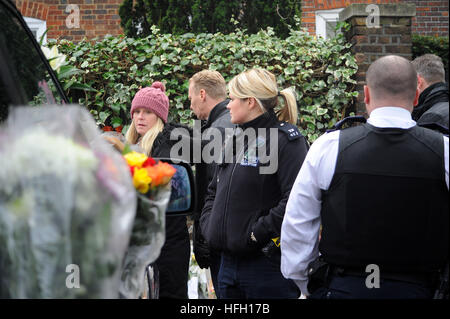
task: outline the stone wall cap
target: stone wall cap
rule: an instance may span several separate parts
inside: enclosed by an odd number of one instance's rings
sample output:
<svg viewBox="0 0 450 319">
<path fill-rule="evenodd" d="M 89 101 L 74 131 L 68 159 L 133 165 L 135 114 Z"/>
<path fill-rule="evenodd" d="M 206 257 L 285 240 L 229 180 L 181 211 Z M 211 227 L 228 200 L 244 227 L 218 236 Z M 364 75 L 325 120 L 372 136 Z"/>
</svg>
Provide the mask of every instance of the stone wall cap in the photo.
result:
<svg viewBox="0 0 450 319">
<path fill-rule="evenodd" d="M 380 17 L 412 17 L 416 15 L 416 8 L 415 4 L 409 3 L 397 3 L 393 4 L 371 4 L 378 7 L 380 13 Z M 368 17 L 369 13 L 373 12 L 369 6 L 370 4 L 352 4 L 348 6 L 343 10 L 339 14 L 339 21 L 345 21 L 353 17 Z"/>
</svg>

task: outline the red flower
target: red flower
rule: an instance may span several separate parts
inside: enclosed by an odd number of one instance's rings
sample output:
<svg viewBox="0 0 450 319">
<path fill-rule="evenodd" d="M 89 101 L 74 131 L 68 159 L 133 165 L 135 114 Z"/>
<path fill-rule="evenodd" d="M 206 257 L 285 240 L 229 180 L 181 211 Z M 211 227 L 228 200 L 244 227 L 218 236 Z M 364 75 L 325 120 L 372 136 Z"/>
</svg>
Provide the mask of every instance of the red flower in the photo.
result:
<svg viewBox="0 0 450 319">
<path fill-rule="evenodd" d="M 147 167 L 154 166 L 156 162 L 155 161 L 153 158 L 149 157 L 147 159 L 142 165 L 143 168 Z"/>
<path fill-rule="evenodd" d="M 129 166 L 130 170 L 131 176 L 134 176 L 134 172 L 136 167 L 134 166 Z"/>
<path fill-rule="evenodd" d="M 110 126 L 105 126 L 101 129 L 106 132 L 107 131 L 111 131 L 114 129 Z"/>
<path fill-rule="evenodd" d="M 119 133 L 121 133 L 123 128 L 123 126 L 119 126 L 115 128 L 115 131 Z"/>
</svg>

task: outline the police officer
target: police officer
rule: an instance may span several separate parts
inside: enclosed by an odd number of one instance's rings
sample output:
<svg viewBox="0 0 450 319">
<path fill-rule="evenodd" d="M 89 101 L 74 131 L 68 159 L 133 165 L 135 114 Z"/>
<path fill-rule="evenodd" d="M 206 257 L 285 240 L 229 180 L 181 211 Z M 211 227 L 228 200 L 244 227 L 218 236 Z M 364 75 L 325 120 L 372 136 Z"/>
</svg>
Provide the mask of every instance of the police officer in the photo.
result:
<svg viewBox="0 0 450 319">
<path fill-rule="evenodd" d="M 234 135 L 225 141 L 224 158 L 208 188 L 208 192 L 200 223 L 201 229 L 208 243 L 212 248 L 221 252 L 221 263 L 218 277 L 218 281 L 221 297 L 242 299 L 259 298 L 298 298 L 299 291 L 295 283 L 284 278 L 280 271 L 280 252 L 277 246 L 286 205 L 292 185 L 307 152 L 307 143 L 294 124 L 297 120 L 297 108 L 294 94 L 289 88 L 278 92 L 275 76 L 264 69 L 251 69 L 240 74 L 233 78 L 228 85 L 231 102 L 227 106 L 230 111 L 231 122 L 239 125 Z M 284 105 L 277 117 L 274 111 L 279 99 L 285 101 Z"/>
<path fill-rule="evenodd" d="M 437 132 L 417 126 L 411 118 L 411 113 L 419 95 L 417 88 L 417 74 L 409 61 L 399 56 L 385 56 L 372 63 L 367 72 L 364 90 L 366 107 L 369 118 L 365 124 L 325 134 L 313 144 L 298 175 L 290 195 L 281 232 L 281 269 L 284 276 L 293 279 L 299 286 L 303 294 L 316 298 L 431 298 L 433 293 L 433 283 L 436 273 L 445 263 L 448 258 L 448 232 L 449 228 L 448 207 L 448 138 Z M 319 242 L 319 229 L 322 224 L 321 237 Z"/>
</svg>

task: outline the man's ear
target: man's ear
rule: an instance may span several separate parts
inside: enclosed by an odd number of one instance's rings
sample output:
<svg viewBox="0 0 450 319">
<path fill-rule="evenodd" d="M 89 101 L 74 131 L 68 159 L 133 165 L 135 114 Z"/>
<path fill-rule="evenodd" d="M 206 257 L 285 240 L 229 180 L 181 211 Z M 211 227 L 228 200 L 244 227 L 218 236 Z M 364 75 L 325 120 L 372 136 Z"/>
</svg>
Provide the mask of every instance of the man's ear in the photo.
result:
<svg viewBox="0 0 450 319">
<path fill-rule="evenodd" d="M 419 88 L 417 88 L 416 91 L 415 97 L 413 102 L 413 106 L 416 107 L 418 104 L 420 93 L 421 92 Z"/>
<path fill-rule="evenodd" d="M 204 89 L 200 89 L 199 93 L 200 97 L 200 98 L 203 102 L 206 98 L 206 91 Z"/>
<path fill-rule="evenodd" d="M 370 104 L 370 94 L 369 87 L 366 85 L 364 85 L 364 102 L 366 105 Z"/>
<path fill-rule="evenodd" d="M 422 76 L 418 75 L 417 76 L 417 84 L 419 91 L 420 94 L 427 86 L 427 83 L 425 79 Z"/>
</svg>

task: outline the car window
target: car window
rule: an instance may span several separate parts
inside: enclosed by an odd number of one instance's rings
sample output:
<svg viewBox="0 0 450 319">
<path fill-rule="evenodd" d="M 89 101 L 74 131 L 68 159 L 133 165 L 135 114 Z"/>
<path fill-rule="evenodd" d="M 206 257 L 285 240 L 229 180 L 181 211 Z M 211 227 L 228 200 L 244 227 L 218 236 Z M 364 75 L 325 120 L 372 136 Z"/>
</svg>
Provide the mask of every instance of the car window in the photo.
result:
<svg viewBox="0 0 450 319">
<path fill-rule="evenodd" d="M 34 39 L 31 39 L 25 30 L 19 19 L 7 5 L 2 1 L 0 1 L 0 121 L 6 120 L 9 106 L 20 105 L 56 104 L 60 104 L 64 101 L 63 96 L 59 94 L 47 68 L 33 43 Z"/>
</svg>

